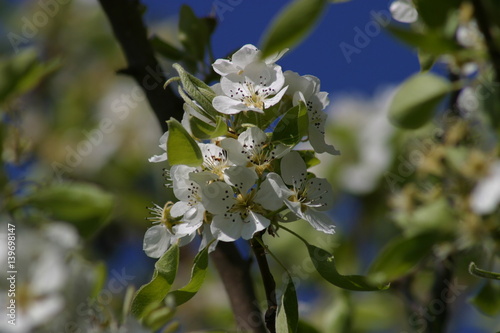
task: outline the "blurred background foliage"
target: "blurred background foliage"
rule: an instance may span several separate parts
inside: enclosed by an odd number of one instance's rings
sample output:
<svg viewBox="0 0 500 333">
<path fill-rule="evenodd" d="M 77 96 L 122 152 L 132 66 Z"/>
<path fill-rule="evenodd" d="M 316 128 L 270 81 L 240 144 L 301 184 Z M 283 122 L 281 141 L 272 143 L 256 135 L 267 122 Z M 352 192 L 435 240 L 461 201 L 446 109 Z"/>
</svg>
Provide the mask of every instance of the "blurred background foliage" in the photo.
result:
<svg viewBox="0 0 500 333">
<path fill-rule="evenodd" d="M 168 324 L 164 330 L 189 332 L 212 328 L 228 330 L 235 326 L 225 293 L 213 266 L 196 298 L 177 309 L 168 304 L 142 327 L 127 314 L 132 291 L 151 279 L 154 262 L 142 252 L 142 237 L 149 226 L 147 206 L 167 201 L 173 195 L 164 187 L 163 166 L 146 162 L 149 157 L 157 153 L 161 129 L 142 92 L 129 77 L 115 74 L 126 64 L 99 4 L 93 1 L 54 1 L 53 14 L 43 23 L 39 1 L 4 1 L 0 6 L 2 39 L 0 45 L 0 149 L 3 167 L 0 173 L 0 216 L 4 238 L 8 223 L 15 224 L 18 243 L 19 292 L 38 296 L 21 304 L 19 322 L 25 322 L 24 332 L 77 332 L 77 327 L 88 332 L 145 332 Z M 459 45 L 455 39 L 458 17 L 467 21 L 467 1 L 444 1 L 450 6 L 441 8 L 448 20 L 439 21 L 422 0 L 420 21 L 410 28 L 394 24 L 390 33 L 420 51 L 423 68 L 435 62 L 433 72 L 456 78 L 448 84 L 463 80 L 461 96 L 453 95 L 431 102 L 442 110 L 422 120 L 422 127 L 412 132 L 393 126 L 388 115 L 397 88 L 380 83 L 373 96 L 355 94 L 333 95 L 327 128 L 328 139 L 342 152 L 341 156 L 319 156 L 321 163 L 312 170 L 320 177 L 328 178 L 336 190 L 337 204 L 331 215 L 338 227 L 335 236 L 320 235 L 303 222 L 289 227 L 311 242 L 334 254 L 339 272 L 369 274 L 373 279 L 393 283 L 389 291 L 367 293 L 349 292 L 327 285 L 311 267 L 305 248 L 286 232 L 265 241 L 296 279 L 301 318 L 307 322 L 298 332 L 490 332 L 500 329 L 500 288 L 495 280 L 483 280 L 469 273 L 470 261 L 489 271 L 498 271 L 498 202 L 486 213 L 471 210 L 470 196 L 481 181 L 491 175 L 498 157 L 498 92 L 484 44 Z M 210 81 L 210 67 L 200 65 L 201 57 L 190 59 L 181 55 L 187 41 L 178 35 L 178 14 L 160 16 L 162 5 L 151 3 L 144 14 L 159 16 L 148 22 L 165 74 L 170 75 L 172 62 L 181 59 L 187 68 Z M 189 279 L 190 268 L 198 243 L 191 248 L 183 248 L 176 287 Z M 227 45 L 224 54 L 210 49 L 208 62 L 226 54 L 251 41 L 240 39 L 237 44 Z M 284 285 L 286 275 L 278 265 L 271 267 L 279 287 Z M 257 270 L 254 266 L 257 291 L 264 309 L 265 299 Z M 218 14 L 213 8 L 200 13 L 211 25 Z M 466 88 L 487 90 L 485 94 L 477 93 L 463 97 Z M 429 327 L 442 320 L 444 312 L 449 328 Z M 464 74 L 466 64 L 477 64 L 473 74 Z M 242 242 L 238 247 L 247 257 L 251 250 Z M 39 281 L 52 281 L 54 286 L 44 289 Z M 244 5 L 258 12 L 259 3 Z M 343 63 L 327 63 L 323 66 L 347 66 Z M 40 299 L 46 311 L 40 319 Z M 418 53 L 407 49 L 416 62 Z M 225 16 L 243 8 L 233 7 Z M 319 44 L 310 53 L 321 52 Z M 454 293 L 443 297 L 443 289 Z M 2 289 L 6 286 L 2 270 Z M 498 34 L 499 22 L 493 30 Z M 3 321 L 0 328 L 8 330 Z"/>
</svg>

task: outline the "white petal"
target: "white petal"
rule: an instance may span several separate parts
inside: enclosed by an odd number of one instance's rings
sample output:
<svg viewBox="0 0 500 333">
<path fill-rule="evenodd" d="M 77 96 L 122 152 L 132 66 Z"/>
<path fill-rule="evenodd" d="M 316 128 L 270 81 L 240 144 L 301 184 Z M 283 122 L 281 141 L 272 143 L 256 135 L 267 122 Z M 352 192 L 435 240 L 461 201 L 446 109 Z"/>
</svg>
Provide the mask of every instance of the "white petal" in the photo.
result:
<svg viewBox="0 0 500 333">
<path fill-rule="evenodd" d="M 200 243 L 199 250 L 200 251 L 201 251 L 210 243 L 209 252 L 210 253 L 214 251 L 218 242 L 218 240 L 215 240 L 215 238 L 211 231 L 210 227 L 206 225 L 203 229 L 202 232 L 202 239 Z"/>
<path fill-rule="evenodd" d="M 319 210 L 328 210 L 332 208 L 334 201 L 332 188 L 330 184 L 326 179 L 318 178 L 312 178 L 307 181 L 305 186 L 307 190 L 307 201 L 312 203 L 308 206 L 316 208 L 315 209 Z"/>
<path fill-rule="evenodd" d="M 268 140 L 268 138 L 266 134 L 262 130 L 257 127 L 250 127 L 242 133 L 239 135 L 238 140 L 244 148 L 246 146 L 248 147 L 258 145 L 264 145 Z"/>
<path fill-rule="evenodd" d="M 65 264 L 59 252 L 55 249 L 47 249 L 41 253 L 37 261 L 33 264 L 34 268 L 34 273 L 32 277 L 31 285 L 34 293 L 40 295 L 57 291 L 61 289 L 66 281 L 68 273 L 65 268 Z"/>
<path fill-rule="evenodd" d="M 167 153 L 163 153 L 162 155 L 155 155 L 148 159 L 148 161 L 152 163 L 156 163 L 160 162 L 167 161 L 168 157 L 167 158 Z"/>
<path fill-rule="evenodd" d="M 206 210 L 214 214 L 222 214 L 228 211 L 233 205 L 235 201 L 233 189 L 227 184 L 223 182 L 214 182 L 206 186 L 201 187 L 202 202 Z"/>
<path fill-rule="evenodd" d="M 211 231 L 215 238 L 219 240 L 219 241 L 230 242 L 234 241 L 240 238 L 241 236 L 243 225 L 244 224 L 241 218 L 240 214 L 220 214 L 214 216 L 210 227 Z"/>
<path fill-rule="evenodd" d="M 321 212 L 316 211 L 312 209 L 307 209 L 301 213 L 301 217 L 317 230 L 328 234 L 332 234 L 336 231 L 333 229 L 335 228 L 330 219 L 327 215 Z"/>
<path fill-rule="evenodd" d="M 314 149 L 316 153 L 328 153 L 332 155 L 340 155 L 340 151 L 336 150 L 334 146 L 330 145 L 329 145 L 325 142 L 325 138 L 324 134 L 320 131 L 314 125 L 310 124 L 308 131 L 309 141 L 311 145 Z"/>
<path fill-rule="evenodd" d="M 247 157 L 248 156 L 243 153 L 243 147 L 241 143 L 237 140 L 233 138 L 226 138 L 221 141 L 220 145 L 228 152 L 228 159 L 232 162 L 237 165 L 242 165 L 242 166 L 246 165 L 248 161 Z"/>
<path fill-rule="evenodd" d="M 500 161 L 496 161 L 490 168 L 490 175 L 483 179 L 477 184 L 472 193 L 470 198 L 470 202 L 472 210 L 477 214 L 489 214 L 493 212 L 498 206 L 500 202 Z"/>
<path fill-rule="evenodd" d="M 418 13 L 415 7 L 410 1 L 406 0 L 395 0 L 390 6 L 390 11 L 394 19 L 400 22 L 407 23 L 411 23 L 415 22 L 418 18 Z"/>
<path fill-rule="evenodd" d="M 266 64 L 273 64 L 281 58 L 282 58 L 285 53 L 290 49 L 286 48 L 281 51 L 273 54 L 266 58 L 265 61 Z"/>
<path fill-rule="evenodd" d="M 260 59 L 260 52 L 254 45 L 250 44 L 246 44 L 236 52 L 232 55 L 231 60 L 234 65 L 244 70 L 246 66 L 253 62 Z"/>
<path fill-rule="evenodd" d="M 224 174 L 224 178 L 227 183 L 235 187 L 243 194 L 247 193 L 255 184 L 255 183 L 258 178 L 256 172 L 252 169 L 240 166 L 233 166 L 225 170 Z"/>
<path fill-rule="evenodd" d="M 157 225 L 148 229 L 144 235 L 143 248 L 147 256 L 154 258 L 160 258 L 168 249 L 172 243 L 172 236 L 168 230 L 162 225 Z"/>
<path fill-rule="evenodd" d="M 36 326 L 42 323 L 47 322 L 55 315 L 63 309 L 64 305 L 64 298 L 59 295 L 55 294 L 47 297 L 39 298 L 33 302 L 30 303 L 27 309 L 27 315 L 26 317 L 30 319 L 32 325 Z"/>
<path fill-rule="evenodd" d="M 287 188 L 287 187 L 280 176 L 278 174 L 271 172 L 266 177 L 271 187 L 281 200 L 287 199 L 290 195 L 294 194 L 292 193 L 294 192 Z"/>
<path fill-rule="evenodd" d="M 222 76 L 224 76 L 228 74 L 238 72 L 238 68 L 230 61 L 225 59 L 217 59 L 213 64 L 212 66 L 215 72 Z"/>
<path fill-rule="evenodd" d="M 283 201 L 280 197 L 276 192 L 274 188 L 269 179 L 265 179 L 260 186 L 259 190 L 256 195 L 254 201 L 259 204 L 264 208 L 268 210 L 274 211 L 280 208 L 284 205 Z"/>
<path fill-rule="evenodd" d="M 212 104 L 215 109 L 221 113 L 226 114 L 236 114 L 242 111 L 248 110 L 249 108 L 243 103 L 239 101 L 226 96 L 217 96 L 213 99 Z"/>
<path fill-rule="evenodd" d="M 307 167 L 305 163 L 299 153 L 295 151 L 291 151 L 282 158 L 281 163 L 281 169 L 282 177 L 286 184 L 293 185 L 298 188 L 305 182 L 307 175 Z"/>
<path fill-rule="evenodd" d="M 160 142 L 159 147 L 166 151 L 166 144 L 168 139 L 169 133 L 167 130 L 160 138 L 159 141 Z"/>
<path fill-rule="evenodd" d="M 250 211 L 250 212 L 247 218 L 243 223 L 243 226 L 241 232 L 241 237 L 247 240 L 251 239 L 256 232 L 263 230 L 270 225 L 270 220 L 261 215 Z"/>
<path fill-rule="evenodd" d="M 170 211 L 171 216 L 175 217 L 179 217 L 182 216 L 188 211 L 193 208 L 188 202 L 182 201 L 177 201 L 172 207 Z"/>
<path fill-rule="evenodd" d="M 286 91 L 288 87 L 285 87 L 274 96 L 270 98 L 265 99 L 264 106 L 265 104 L 265 108 L 268 108 L 278 103 L 282 98 Z"/>
</svg>

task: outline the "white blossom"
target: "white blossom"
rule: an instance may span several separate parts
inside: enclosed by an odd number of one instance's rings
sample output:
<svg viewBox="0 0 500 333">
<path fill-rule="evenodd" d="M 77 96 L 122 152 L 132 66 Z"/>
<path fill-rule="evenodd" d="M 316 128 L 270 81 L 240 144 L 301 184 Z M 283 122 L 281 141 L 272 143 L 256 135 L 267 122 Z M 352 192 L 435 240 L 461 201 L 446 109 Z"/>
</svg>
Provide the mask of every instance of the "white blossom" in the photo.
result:
<svg viewBox="0 0 500 333">
<path fill-rule="evenodd" d="M 500 203 L 500 161 L 495 161 L 490 167 L 488 176 L 479 181 L 478 183 L 471 193 L 470 201 L 471 209 L 477 214 L 483 215 L 493 213 Z"/>
<path fill-rule="evenodd" d="M 261 113 L 266 109 L 278 103 L 286 91 L 287 87 L 283 87 L 285 80 L 280 66 L 276 65 L 269 65 L 259 62 L 253 62 L 245 67 L 245 70 L 237 73 L 230 73 L 222 77 L 220 82 L 223 95 L 216 96 L 212 102 L 215 109 L 224 114 L 236 114 L 245 111 L 253 111 Z"/>
<path fill-rule="evenodd" d="M 167 131 L 160 137 L 159 142 L 160 142 L 159 147 L 165 151 L 166 152 L 160 155 L 155 155 L 148 159 L 149 162 L 157 163 L 160 162 L 167 161 L 168 158 L 167 153 L 166 143 L 167 143 L 169 132 Z"/>
<path fill-rule="evenodd" d="M 320 91 L 320 81 L 317 77 L 309 75 L 300 76 L 297 72 L 287 71 L 284 74 L 286 83 L 289 87 L 287 94 L 293 97 L 293 105 L 298 105 L 300 101 L 306 105 L 308 112 L 308 117 L 309 121 L 308 132 L 309 140 L 311 145 L 317 153 L 322 153 L 326 152 L 333 155 L 338 155 L 341 153 L 331 145 L 325 144 L 325 123 L 327 116 L 323 111 L 329 103 L 328 93 Z"/>
<path fill-rule="evenodd" d="M 412 23 L 417 21 L 418 17 L 418 13 L 412 0 L 397 0 L 392 2 L 389 9 L 394 19 L 400 22 L 405 23 Z"/>
<path fill-rule="evenodd" d="M 326 179 L 314 178 L 307 178 L 307 169 L 305 163 L 296 151 L 292 151 L 283 157 L 281 161 L 281 167 L 282 177 L 275 173 L 269 173 L 267 177 L 273 189 L 284 202 L 289 209 L 299 218 L 303 219 L 310 223 L 316 230 L 329 234 L 334 233 L 334 227 L 330 219 L 324 212 L 330 209 L 333 204 L 333 196 L 331 186 Z"/>
</svg>

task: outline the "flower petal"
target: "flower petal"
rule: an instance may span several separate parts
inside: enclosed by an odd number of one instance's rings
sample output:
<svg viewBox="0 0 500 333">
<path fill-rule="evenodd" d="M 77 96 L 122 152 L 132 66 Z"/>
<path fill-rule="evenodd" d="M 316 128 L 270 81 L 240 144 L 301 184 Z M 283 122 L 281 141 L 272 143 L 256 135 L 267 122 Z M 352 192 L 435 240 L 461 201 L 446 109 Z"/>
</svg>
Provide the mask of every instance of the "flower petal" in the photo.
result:
<svg viewBox="0 0 500 333">
<path fill-rule="evenodd" d="M 247 193 L 255 184 L 258 177 L 255 171 L 252 169 L 240 166 L 233 166 L 225 170 L 225 174 L 224 178 L 227 183 L 235 187 L 243 194 Z"/>
<path fill-rule="evenodd" d="M 205 186 L 201 187 L 202 202 L 205 209 L 211 213 L 216 214 L 222 214 L 228 211 L 233 205 L 235 201 L 233 189 L 227 184 L 223 182 L 217 181 Z"/>
<path fill-rule="evenodd" d="M 259 190 L 256 195 L 254 201 L 259 204 L 264 208 L 268 210 L 274 211 L 279 209 L 284 205 L 283 201 L 280 197 L 276 192 L 271 183 L 267 178 L 260 186 Z"/>
<path fill-rule="evenodd" d="M 246 165 L 248 161 L 248 157 L 244 153 L 242 144 L 237 140 L 233 138 L 226 138 L 221 141 L 220 145 L 227 151 L 228 155 L 228 159 L 233 163 L 237 165 L 242 165 L 242 166 Z"/>
<path fill-rule="evenodd" d="M 157 225 L 148 229 L 144 235 L 143 248 L 147 256 L 154 258 L 160 258 L 168 249 L 172 243 L 172 234 L 162 225 Z"/>
<path fill-rule="evenodd" d="M 321 212 L 316 211 L 313 209 L 308 209 L 303 212 L 301 212 L 300 217 L 307 221 L 312 227 L 319 231 L 323 232 L 327 234 L 331 234 L 335 233 L 335 227 L 329 217 L 325 214 Z"/>
<path fill-rule="evenodd" d="M 281 163 L 282 178 L 286 184 L 291 185 L 299 189 L 305 181 L 307 176 L 307 167 L 305 163 L 299 153 L 295 151 L 291 151 L 282 158 Z"/>
<path fill-rule="evenodd" d="M 250 211 L 248 217 L 243 223 L 241 231 L 241 237 L 247 240 L 251 239 L 256 232 L 263 230 L 270 225 L 270 220 L 259 214 L 254 212 Z"/>
<path fill-rule="evenodd" d="M 230 242 L 234 241 L 240 238 L 241 236 L 243 225 L 244 224 L 241 218 L 240 214 L 235 213 L 233 214 L 229 213 L 227 214 L 223 214 L 215 215 L 210 226 L 211 231 L 215 238 L 219 240 L 219 241 Z"/>
</svg>

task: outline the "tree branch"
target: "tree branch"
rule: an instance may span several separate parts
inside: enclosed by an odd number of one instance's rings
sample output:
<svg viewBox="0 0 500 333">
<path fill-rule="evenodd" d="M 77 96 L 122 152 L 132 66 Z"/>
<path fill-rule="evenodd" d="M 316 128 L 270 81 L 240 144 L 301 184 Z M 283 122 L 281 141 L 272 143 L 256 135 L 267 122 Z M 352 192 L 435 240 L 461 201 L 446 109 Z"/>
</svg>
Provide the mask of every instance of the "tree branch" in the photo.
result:
<svg viewBox="0 0 500 333">
<path fill-rule="evenodd" d="M 265 314 L 265 320 L 268 330 L 272 333 L 276 333 L 276 313 L 277 309 L 276 290 L 276 284 L 273 277 L 271 272 L 269 266 L 266 256 L 266 250 L 262 244 L 258 241 L 253 239 L 251 241 L 251 245 L 255 255 L 261 274 L 266 294 L 268 308 Z M 261 234 L 260 235 L 256 235 L 253 237 L 259 237 L 261 241 Z"/>
<path fill-rule="evenodd" d="M 236 319 L 238 328 L 245 332 L 262 333 L 266 333 L 260 310 L 257 303 L 249 270 L 251 264 L 242 258 L 234 243 L 219 242 L 215 251 L 211 252 L 211 257 L 215 263 L 230 300 L 231 305 Z"/>
<path fill-rule="evenodd" d="M 490 57 L 492 63 L 496 74 L 495 79 L 496 82 L 500 82 L 500 52 L 495 41 L 491 32 L 490 22 L 489 20 L 487 11 L 482 0 L 472 0 L 474 8 L 474 15 L 476 18 L 478 26 L 480 30 L 484 37 L 485 41 Z"/>
<path fill-rule="evenodd" d="M 172 117 L 181 120 L 183 111 L 182 102 L 170 89 L 163 89 L 163 85 L 166 80 L 156 59 L 152 48 L 147 36 L 147 32 L 141 18 L 141 3 L 137 0 L 99 0 L 111 24 L 115 36 L 125 55 L 128 68 L 119 72 L 131 75 L 142 88 L 163 130 L 167 130 L 166 120 Z M 255 295 L 249 268 L 249 263 L 242 258 L 234 244 L 221 242 L 211 256 L 219 272 L 228 294 L 238 327 L 245 332 L 266 333 L 265 328 Z"/>
<path fill-rule="evenodd" d="M 172 117 L 180 120 L 182 117 L 182 101 L 173 92 L 170 88 L 163 89 L 163 85 L 166 79 L 162 72 L 161 67 L 155 57 L 153 49 L 147 37 L 147 31 L 142 21 L 141 12 L 141 3 L 137 0 L 99 0 L 100 3 L 109 20 L 114 34 L 125 55 L 127 63 L 127 68 L 118 72 L 132 76 L 135 80 L 142 88 L 164 132 L 168 129 L 165 121 Z"/>
</svg>

